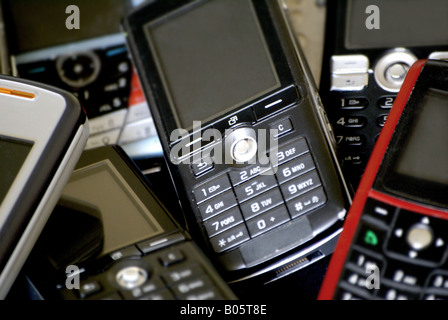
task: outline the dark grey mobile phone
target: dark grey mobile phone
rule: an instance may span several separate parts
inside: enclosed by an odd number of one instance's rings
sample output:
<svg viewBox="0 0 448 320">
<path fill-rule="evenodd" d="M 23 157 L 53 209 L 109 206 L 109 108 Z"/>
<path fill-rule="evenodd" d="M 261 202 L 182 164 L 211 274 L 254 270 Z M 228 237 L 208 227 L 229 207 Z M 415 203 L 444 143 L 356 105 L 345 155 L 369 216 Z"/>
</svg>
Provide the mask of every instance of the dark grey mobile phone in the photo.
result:
<svg viewBox="0 0 448 320">
<path fill-rule="evenodd" d="M 36 289 L 36 293 L 43 299 L 76 299 L 115 300 L 119 299 L 168 300 L 176 299 L 195 300 L 236 299 L 236 297 L 197 245 L 161 203 L 155 194 L 152 186 L 120 146 L 105 146 L 84 151 L 63 191 L 59 202 L 26 264 L 24 273 Z"/>
<path fill-rule="evenodd" d="M 228 0 L 206 1 L 151 1 L 132 12 L 124 21 L 128 45 L 155 122 L 165 155 L 192 234 L 220 267 L 226 278 L 233 281 L 259 276 L 260 281 L 268 282 L 300 269 L 331 253 L 350 201 L 334 154 L 330 130 L 312 79 L 285 16 L 282 3 L 274 1 Z"/>
</svg>

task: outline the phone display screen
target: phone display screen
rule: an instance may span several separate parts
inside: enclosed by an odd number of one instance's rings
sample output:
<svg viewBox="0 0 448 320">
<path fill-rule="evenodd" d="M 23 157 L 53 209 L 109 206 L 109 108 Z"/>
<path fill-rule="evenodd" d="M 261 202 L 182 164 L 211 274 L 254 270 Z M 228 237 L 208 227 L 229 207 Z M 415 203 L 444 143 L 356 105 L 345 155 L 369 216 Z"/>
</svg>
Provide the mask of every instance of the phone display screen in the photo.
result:
<svg viewBox="0 0 448 320">
<path fill-rule="evenodd" d="M 442 30 L 448 30 L 448 1 L 442 0 L 431 0 L 427 1 L 415 0 L 352 0 L 348 2 L 347 13 L 348 22 L 346 27 L 345 36 L 345 46 L 349 49 L 357 49 L 424 46 L 448 45 L 448 34 Z M 371 7 L 373 4 L 376 8 Z"/>
<path fill-rule="evenodd" d="M 436 182 L 448 185 L 448 92 L 431 89 L 425 94 L 416 120 L 409 131 L 408 138 L 403 145 L 403 149 L 397 161 L 395 170 L 397 173 L 433 182 Z"/>
<path fill-rule="evenodd" d="M 100 210 L 104 236 L 104 241 L 102 254 L 109 253 L 127 246 L 163 233 L 163 229 L 146 205 L 141 201 L 119 172 L 109 160 L 105 160 L 81 169 L 75 170 L 70 180 L 63 191 L 63 195 L 77 199 L 95 205 Z"/>
<path fill-rule="evenodd" d="M 192 127 L 194 121 L 207 121 L 280 86 L 279 80 L 270 54 L 253 6 L 251 0 L 234 0 L 200 2 L 186 9 L 182 8 L 143 26 L 167 96 L 178 126 L 186 129 Z"/>
<path fill-rule="evenodd" d="M 11 186 L 20 170 L 28 155 L 33 145 L 33 143 L 29 141 L 20 140 L 11 138 L 4 136 L 0 136 L 0 204 L 1 204 Z"/>
<path fill-rule="evenodd" d="M 444 207 L 448 206 L 447 190 L 448 184 L 448 125 L 448 92 L 435 87 L 427 87 L 423 89 L 417 89 L 404 108 L 393 134 L 379 171 L 379 178 L 373 187 L 380 190 L 384 187 L 387 191 L 419 202 L 428 203 Z"/>
</svg>

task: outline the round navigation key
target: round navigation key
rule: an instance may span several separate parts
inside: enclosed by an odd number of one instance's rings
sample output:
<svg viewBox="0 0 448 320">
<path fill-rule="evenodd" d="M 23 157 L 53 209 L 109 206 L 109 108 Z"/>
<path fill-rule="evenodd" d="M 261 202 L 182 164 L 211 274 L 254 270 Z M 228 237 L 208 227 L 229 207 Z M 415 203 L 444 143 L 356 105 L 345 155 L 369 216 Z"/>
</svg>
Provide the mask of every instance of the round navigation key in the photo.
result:
<svg viewBox="0 0 448 320">
<path fill-rule="evenodd" d="M 407 235 L 407 241 L 410 246 L 415 250 L 422 250 L 426 248 L 431 245 L 434 239 L 432 230 L 429 226 L 419 223 L 412 226 Z"/>
<path fill-rule="evenodd" d="M 132 289 L 140 286 L 147 280 L 148 276 L 146 270 L 136 266 L 130 266 L 122 269 L 117 272 L 116 276 L 116 280 L 118 284 L 122 287 L 126 289 Z"/>
<path fill-rule="evenodd" d="M 254 158 L 258 150 L 257 139 L 256 135 L 255 130 L 249 127 L 242 127 L 234 130 L 229 134 L 225 138 L 225 149 L 226 153 L 230 154 L 231 158 L 238 163 L 244 163 L 248 162 Z"/>
</svg>

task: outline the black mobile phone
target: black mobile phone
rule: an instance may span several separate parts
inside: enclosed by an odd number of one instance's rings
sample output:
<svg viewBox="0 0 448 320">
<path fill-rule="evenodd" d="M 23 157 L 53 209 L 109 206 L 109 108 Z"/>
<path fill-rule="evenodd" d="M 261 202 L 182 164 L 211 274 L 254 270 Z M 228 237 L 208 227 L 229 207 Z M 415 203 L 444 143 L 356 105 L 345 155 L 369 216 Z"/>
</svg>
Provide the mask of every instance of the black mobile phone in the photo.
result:
<svg viewBox="0 0 448 320">
<path fill-rule="evenodd" d="M 49 86 L 5 76 L 0 76 L 0 240 L 0 299 L 4 299 L 38 237 L 57 201 L 64 185 L 67 181 L 85 145 L 89 133 L 87 118 L 78 101 L 70 93 Z"/>
<path fill-rule="evenodd" d="M 275 1 L 227 0 L 207 1 L 152 1 L 136 9 L 124 21 L 129 48 L 154 119 L 169 167 L 189 225 L 189 229 L 221 269 L 226 278 L 233 281 L 259 276 L 260 282 L 274 280 L 300 269 L 331 253 L 349 203 L 348 194 L 334 154 L 330 131 L 311 76 L 291 29 L 286 20 L 282 3 Z"/>
<path fill-rule="evenodd" d="M 444 59 L 448 57 L 448 37 L 444 31 L 448 25 L 444 17 L 448 7 L 448 2 L 441 0 L 419 1 L 396 0 L 392 1 L 382 0 L 340 0 L 327 2 L 327 14 L 325 44 L 323 66 L 320 87 L 320 95 L 331 123 L 333 127 L 338 145 L 338 154 L 346 180 L 352 185 L 352 192 L 355 192 L 379 134 L 384 125 L 395 98 L 411 65 L 418 59 Z"/>
<path fill-rule="evenodd" d="M 147 300 L 172 299 L 237 299 L 234 294 L 223 280 L 209 260 L 161 202 L 153 191 L 155 187 L 151 185 L 138 168 L 121 147 L 111 145 L 84 151 L 63 191 L 59 202 L 24 268 L 24 274 L 43 299 L 143 299 Z"/>
<path fill-rule="evenodd" d="M 376 144 L 346 220 L 338 245 L 333 255 L 319 295 L 319 299 L 385 299 L 390 300 L 407 299 L 447 299 L 447 238 L 445 229 L 448 225 L 448 128 L 448 62 L 429 60 L 420 60 L 411 67 L 391 110 L 389 118 Z"/>
<path fill-rule="evenodd" d="M 121 144 L 132 158 L 162 158 L 161 149 L 150 112 L 145 99 L 142 99 L 141 88 L 128 55 L 124 37 L 120 29 L 120 22 L 126 11 L 141 1 L 131 0 L 98 0 L 94 1 L 82 0 L 73 1 L 65 0 L 41 0 L 37 1 L 19 0 L 2 0 L 5 19 L 5 30 L 12 62 L 13 75 L 55 86 L 75 94 L 86 111 L 91 129 L 90 136 L 86 145 L 86 149 L 108 144 Z"/>
</svg>

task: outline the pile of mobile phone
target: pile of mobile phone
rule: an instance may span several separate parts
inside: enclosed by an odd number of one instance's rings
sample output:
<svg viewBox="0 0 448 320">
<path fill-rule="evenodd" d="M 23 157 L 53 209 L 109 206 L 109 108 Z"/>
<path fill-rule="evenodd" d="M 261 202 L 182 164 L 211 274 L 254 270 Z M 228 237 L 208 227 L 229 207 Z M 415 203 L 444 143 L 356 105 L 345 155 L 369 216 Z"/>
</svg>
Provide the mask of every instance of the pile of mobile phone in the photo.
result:
<svg viewBox="0 0 448 320">
<path fill-rule="evenodd" d="M 0 119 L 0 156 L 7 160 L 8 170 L 1 172 L 0 202 L 0 235 L 7 245 L 0 247 L 0 299 L 6 295 L 17 274 L 10 271 L 22 265 L 36 242 L 25 267 L 25 275 L 42 299 L 237 299 L 232 289 L 249 284 L 268 285 L 327 257 L 332 257 L 318 299 L 448 299 L 448 239 L 443 232 L 448 224 L 448 129 L 448 61 L 448 37 L 442 31 L 448 27 L 444 13 L 448 8 L 445 0 L 430 0 L 423 15 L 420 0 L 348 0 L 328 1 L 324 55 L 318 90 L 282 0 L 201 0 L 133 2 L 103 0 L 111 28 L 100 31 L 93 26 L 94 17 L 89 17 L 79 38 L 47 43 L 29 31 L 34 19 L 24 19 L 23 8 L 32 6 L 24 1 L 4 1 L 6 30 L 17 30 L 7 33 L 15 72 L 21 77 L 49 83 L 73 93 L 78 99 L 62 90 L 26 80 L 0 77 L 0 106 L 11 115 Z M 163 159 L 178 207 L 171 212 L 136 162 L 153 156 Z M 33 123 L 55 123 L 50 133 L 42 131 Z M 39 116 L 28 112 L 33 105 L 40 108 Z M 5 234 L 12 227 L 24 236 Z M 43 164 L 41 154 L 55 155 Z M 31 187 L 23 175 L 36 180 Z M 397 10 L 407 19 L 396 19 Z M 21 208 L 15 204 L 19 201 L 28 205 Z M 54 11 L 67 5 L 61 2 Z"/>
</svg>

